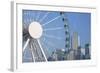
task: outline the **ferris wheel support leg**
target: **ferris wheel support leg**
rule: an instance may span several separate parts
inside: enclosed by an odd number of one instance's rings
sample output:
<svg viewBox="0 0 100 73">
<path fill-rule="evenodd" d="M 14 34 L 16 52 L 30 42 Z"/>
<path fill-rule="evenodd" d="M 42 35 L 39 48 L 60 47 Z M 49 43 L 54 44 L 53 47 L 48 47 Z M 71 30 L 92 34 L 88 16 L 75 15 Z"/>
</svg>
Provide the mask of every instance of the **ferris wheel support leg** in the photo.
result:
<svg viewBox="0 0 100 73">
<path fill-rule="evenodd" d="M 35 63 L 35 58 L 34 53 L 32 49 L 33 47 L 31 43 L 30 49 L 31 47 L 32 59 Z"/>
<path fill-rule="evenodd" d="M 40 43 L 39 39 L 37 40 L 39 45 L 44 57 L 46 62 L 48 61 L 46 56 Z"/>
<path fill-rule="evenodd" d="M 23 48 L 23 53 L 29 43 L 30 39 L 27 39 L 27 40 Z"/>
</svg>

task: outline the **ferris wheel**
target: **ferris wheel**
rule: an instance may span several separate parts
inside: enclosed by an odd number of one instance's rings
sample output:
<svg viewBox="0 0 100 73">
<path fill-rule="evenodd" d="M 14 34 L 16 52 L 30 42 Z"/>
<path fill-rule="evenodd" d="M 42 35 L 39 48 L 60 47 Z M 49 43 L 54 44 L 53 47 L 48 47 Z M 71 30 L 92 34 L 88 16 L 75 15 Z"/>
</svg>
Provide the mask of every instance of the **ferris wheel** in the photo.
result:
<svg viewBox="0 0 100 73">
<path fill-rule="evenodd" d="M 66 49 L 64 50 L 68 51 L 70 47 L 70 34 L 69 29 L 68 20 L 66 16 L 66 13 L 64 12 L 47 11 L 43 11 L 27 10 L 23 10 L 22 16 L 23 22 L 23 49 L 22 47 L 23 53 L 23 62 L 40 62 L 45 61 L 47 62 L 49 57 L 51 56 L 52 52 L 56 51 L 58 49 Z"/>
</svg>

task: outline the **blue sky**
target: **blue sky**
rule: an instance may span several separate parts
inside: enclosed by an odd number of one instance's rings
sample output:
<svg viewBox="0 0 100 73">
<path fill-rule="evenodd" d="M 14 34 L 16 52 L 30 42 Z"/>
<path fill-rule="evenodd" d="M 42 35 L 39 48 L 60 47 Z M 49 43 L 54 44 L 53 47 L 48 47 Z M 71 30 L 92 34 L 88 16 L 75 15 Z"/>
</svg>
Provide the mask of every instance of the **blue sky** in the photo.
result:
<svg viewBox="0 0 100 73">
<path fill-rule="evenodd" d="M 48 50 L 50 54 L 51 51 L 54 51 L 56 49 L 61 49 L 65 48 L 65 37 L 66 37 L 64 32 L 65 30 L 63 26 L 65 24 L 62 21 L 62 17 L 60 17 L 53 21 L 48 24 L 44 25 L 44 24 L 53 19 L 59 16 L 60 16 L 59 12 L 49 12 L 49 13 L 45 11 L 37 11 L 27 10 L 23 10 L 23 22 L 24 26 L 29 25 L 31 22 L 35 21 L 39 22 L 42 25 L 43 29 L 43 30 L 47 30 L 47 31 L 44 31 L 43 34 L 41 38 L 40 39 L 41 43 L 44 49 L 45 47 L 47 52 Z M 90 39 L 91 35 L 90 33 L 91 27 L 90 29 L 91 25 L 91 15 L 90 13 L 86 13 L 70 12 L 66 12 L 65 15 L 67 17 L 69 26 L 70 26 L 70 33 L 71 37 L 73 32 L 78 32 L 78 34 L 80 37 L 81 46 L 82 46 L 83 48 L 86 43 L 90 43 Z M 40 20 L 47 14 L 48 14 L 47 17 L 40 22 Z M 55 28 L 59 28 L 61 29 L 53 30 L 48 30 L 49 29 L 57 29 Z"/>
<path fill-rule="evenodd" d="M 69 21 L 71 34 L 73 33 L 71 32 L 78 32 L 78 34 L 80 37 L 81 46 L 82 46 L 83 48 L 86 43 L 90 43 L 91 39 L 91 14 L 89 13 L 81 13 L 71 12 L 67 12 L 66 15 Z"/>
</svg>

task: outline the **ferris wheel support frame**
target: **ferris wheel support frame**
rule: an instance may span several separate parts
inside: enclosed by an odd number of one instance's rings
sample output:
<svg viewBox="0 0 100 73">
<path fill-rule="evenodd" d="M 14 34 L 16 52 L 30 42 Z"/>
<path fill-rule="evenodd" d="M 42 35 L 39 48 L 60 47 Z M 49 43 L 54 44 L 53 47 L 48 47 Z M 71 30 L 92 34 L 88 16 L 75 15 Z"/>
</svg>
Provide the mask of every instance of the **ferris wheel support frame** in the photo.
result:
<svg viewBox="0 0 100 73">
<path fill-rule="evenodd" d="M 40 43 L 39 39 L 37 39 L 37 42 L 42 53 L 46 62 L 48 61 L 43 49 Z M 31 43 L 30 48 L 30 50 L 32 55 L 32 59 L 35 63 L 36 62 L 35 59 L 34 53 L 32 48 L 33 48 Z M 23 52 L 24 52 L 26 48 L 29 43 L 30 39 L 28 38 L 23 48 Z"/>
<path fill-rule="evenodd" d="M 48 61 L 43 49 L 40 43 L 39 39 L 38 38 L 37 41 L 41 50 L 42 53 L 44 57 L 46 62 Z"/>
</svg>

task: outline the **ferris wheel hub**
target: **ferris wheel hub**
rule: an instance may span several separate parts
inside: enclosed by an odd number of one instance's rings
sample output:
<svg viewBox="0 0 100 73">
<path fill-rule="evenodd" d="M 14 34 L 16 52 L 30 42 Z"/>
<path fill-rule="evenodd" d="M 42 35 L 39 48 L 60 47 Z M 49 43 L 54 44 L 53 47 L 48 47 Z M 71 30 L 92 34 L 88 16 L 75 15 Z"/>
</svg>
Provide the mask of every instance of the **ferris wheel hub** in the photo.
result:
<svg viewBox="0 0 100 73">
<path fill-rule="evenodd" d="M 32 38 L 37 39 L 41 37 L 43 32 L 43 29 L 40 23 L 38 22 L 33 21 L 29 26 L 29 30 L 28 28 L 29 33 Z"/>
</svg>

